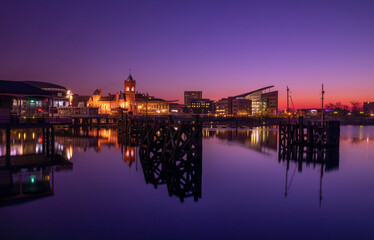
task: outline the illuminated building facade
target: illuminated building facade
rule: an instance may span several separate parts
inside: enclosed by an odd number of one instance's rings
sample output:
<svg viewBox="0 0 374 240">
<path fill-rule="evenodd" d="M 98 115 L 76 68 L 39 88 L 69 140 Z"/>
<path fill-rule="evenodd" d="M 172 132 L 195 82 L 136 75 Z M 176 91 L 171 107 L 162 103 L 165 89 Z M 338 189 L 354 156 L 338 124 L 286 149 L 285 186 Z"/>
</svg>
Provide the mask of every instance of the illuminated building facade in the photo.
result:
<svg viewBox="0 0 374 240">
<path fill-rule="evenodd" d="M 190 102 L 190 108 L 191 108 L 193 113 L 196 114 L 201 114 L 212 113 L 213 111 L 213 101 L 212 101 L 209 99 L 191 99 Z"/>
<path fill-rule="evenodd" d="M 215 112 L 216 116 L 223 117 L 224 117 L 228 116 L 229 112 L 229 102 L 228 98 L 223 98 L 221 99 L 215 103 Z"/>
<path fill-rule="evenodd" d="M 137 106 L 135 92 L 136 82 L 133 78 L 131 74 L 130 74 L 127 79 L 127 80 L 124 81 L 125 92 L 126 108 L 127 108 L 129 112 L 132 112 L 135 116 L 137 112 Z"/>
<path fill-rule="evenodd" d="M 53 97 L 53 107 L 65 107 L 70 106 L 72 105 L 73 95 L 71 91 L 62 86 L 46 82 L 36 81 L 25 81 L 23 82 L 27 84 L 38 88 L 51 93 Z"/>
<path fill-rule="evenodd" d="M 72 100 L 72 93 L 64 87 L 52 83 L 35 81 L 14 81 L 0 80 L 0 122 L 3 117 L 5 122 L 14 121 L 18 118 L 18 122 L 25 122 L 44 121 L 50 117 L 53 117 L 53 113 L 57 113 L 57 107 L 62 106 L 66 107 L 70 105 Z"/>
<path fill-rule="evenodd" d="M 224 98 L 220 100 L 215 103 L 215 112 L 216 116 L 226 117 L 230 116 L 246 117 L 250 115 L 251 115 L 251 109 L 252 105 L 251 104 L 251 100 L 245 99 L 237 99 L 233 97 L 228 97 L 230 98 Z"/>
<path fill-rule="evenodd" d="M 252 109 L 252 104 L 251 100 L 247 99 L 237 99 L 229 97 L 229 105 L 228 109 L 229 115 L 241 117 L 246 117 L 250 115 L 251 115 Z"/>
<path fill-rule="evenodd" d="M 237 99 L 244 99 L 251 100 L 251 114 L 254 115 L 276 115 L 278 112 L 278 91 L 270 91 L 270 87 L 271 88 L 275 86 L 270 86 L 262 88 L 253 91 L 232 97 L 232 98 Z"/>
<path fill-rule="evenodd" d="M 88 100 L 87 105 L 90 107 L 98 108 L 99 110 L 99 114 L 111 114 L 114 109 L 122 108 L 126 108 L 127 104 L 126 106 L 125 96 L 122 92 L 114 94 L 110 94 L 107 96 L 102 96 L 101 89 L 96 89 L 94 92 L 92 97 Z"/>
<path fill-rule="evenodd" d="M 157 98 L 152 97 L 154 96 L 147 96 L 143 94 L 136 94 L 137 110 L 137 114 L 140 115 L 152 115 L 169 114 L 170 110 L 169 101 L 167 101 L 163 99 Z"/>
<path fill-rule="evenodd" d="M 224 116 L 222 117 L 231 116 L 238 116 L 243 117 L 253 115 L 278 115 L 278 91 L 270 91 L 269 89 L 274 86 L 269 86 L 254 91 L 231 97 L 221 99 L 215 103 L 215 112 L 216 116 Z"/>
<path fill-rule="evenodd" d="M 202 91 L 185 91 L 184 94 L 184 103 L 185 107 L 190 108 L 191 108 L 191 100 L 194 99 L 202 99 Z"/>
<path fill-rule="evenodd" d="M 102 89 L 96 89 L 93 94 L 89 99 L 86 105 L 90 107 L 95 107 L 99 108 L 99 114 L 110 114 L 119 109 L 124 109 L 124 110 L 133 114 L 137 114 L 137 106 L 135 89 L 136 85 L 136 82 L 130 74 L 126 80 L 124 80 L 124 93 L 121 91 L 114 94 L 110 94 L 110 92 L 108 96 L 102 96 Z"/>
</svg>

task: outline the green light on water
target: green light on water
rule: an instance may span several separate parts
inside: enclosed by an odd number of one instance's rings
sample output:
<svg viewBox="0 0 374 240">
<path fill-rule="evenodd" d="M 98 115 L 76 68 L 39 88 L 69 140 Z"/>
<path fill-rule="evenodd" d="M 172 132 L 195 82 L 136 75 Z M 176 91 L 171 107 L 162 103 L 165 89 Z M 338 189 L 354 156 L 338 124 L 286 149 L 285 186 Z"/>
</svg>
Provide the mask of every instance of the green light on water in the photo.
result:
<svg viewBox="0 0 374 240">
<path fill-rule="evenodd" d="M 33 183 L 35 182 L 35 177 L 30 177 L 30 182 Z"/>
</svg>

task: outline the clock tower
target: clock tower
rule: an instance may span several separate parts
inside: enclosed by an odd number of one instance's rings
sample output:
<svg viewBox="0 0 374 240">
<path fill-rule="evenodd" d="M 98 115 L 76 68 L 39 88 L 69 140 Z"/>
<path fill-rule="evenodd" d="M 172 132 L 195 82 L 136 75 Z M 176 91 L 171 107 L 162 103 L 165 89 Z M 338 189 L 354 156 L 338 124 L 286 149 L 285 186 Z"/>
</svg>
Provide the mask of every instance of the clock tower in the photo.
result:
<svg viewBox="0 0 374 240">
<path fill-rule="evenodd" d="M 137 110 L 135 94 L 136 81 L 135 81 L 130 73 L 128 77 L 124 82 L 124 86 L 126 102 L 126 107 L 130 113 L 130 110 L 135 116 L 137 111 Z"/>
</svg>

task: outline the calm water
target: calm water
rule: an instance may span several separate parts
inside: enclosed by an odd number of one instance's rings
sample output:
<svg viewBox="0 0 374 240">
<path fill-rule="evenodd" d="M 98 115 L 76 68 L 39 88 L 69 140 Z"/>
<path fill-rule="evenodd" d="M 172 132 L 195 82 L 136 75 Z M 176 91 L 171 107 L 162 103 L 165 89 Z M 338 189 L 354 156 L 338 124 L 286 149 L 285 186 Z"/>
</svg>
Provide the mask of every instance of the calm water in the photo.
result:
<svg viewBox="0 0 374 240">
<path fill-rule="evenodd" d="M 39 168 L 28 167 L 12 173 L 2 170 L 0 184 L 4 192 L 10 179 L 16 183 L 22 174 L 23 188 L 32 190 L 32 183 L 43 182 L 40 188 L 47 191 L 34 191 L 36 198 L 30 199 L 0 201 L 0 239 L 374 239 L 374 127 L 347 126 L 341 128 L 341 137 L 339 153 L 331 166 L 310 163 L 299 166 L 297 162 L 278 160 L 277 131 L 273 129 L 256 129 L 252 131 L 204 130 L 202 158 L 202 171 L 193 171 L 194 187 L 189 197 L 182 192 L 170 190 L 167 184 L 146 183 L 137 147 L 123 147 L 117 143 L 117 133 L 113 130 L 95 130 L 74 137 L 67 131 L 56 135 L 56 149 L 69 164 L 59 166 Z M 29 131 L 23 140 L 24 133 L 12 132 L 12 157 L 35 154 L 40 150 L 39 133 Z M 0 155 L 4 155 L 5 149 L 4 143 L 0 149 Z"/>
</svg>

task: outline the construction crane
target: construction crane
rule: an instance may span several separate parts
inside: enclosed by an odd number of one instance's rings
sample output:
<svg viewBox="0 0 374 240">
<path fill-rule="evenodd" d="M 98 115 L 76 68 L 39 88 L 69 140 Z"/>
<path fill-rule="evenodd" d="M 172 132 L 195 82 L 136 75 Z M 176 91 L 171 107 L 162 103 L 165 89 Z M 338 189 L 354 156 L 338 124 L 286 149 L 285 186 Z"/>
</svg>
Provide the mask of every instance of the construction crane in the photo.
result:
<svg viewBox="0 0 374 240">
<path fill-rule="evenodd" d="M 294 114 L 295 110 L 294 104 L 291 96 L 290 95 L 290 90 L 287 85 L 287 114 L 290 114 L 289 101 L 290 100 L 291 100 L 292 108 L 292 114 Z"/>
</svg>

